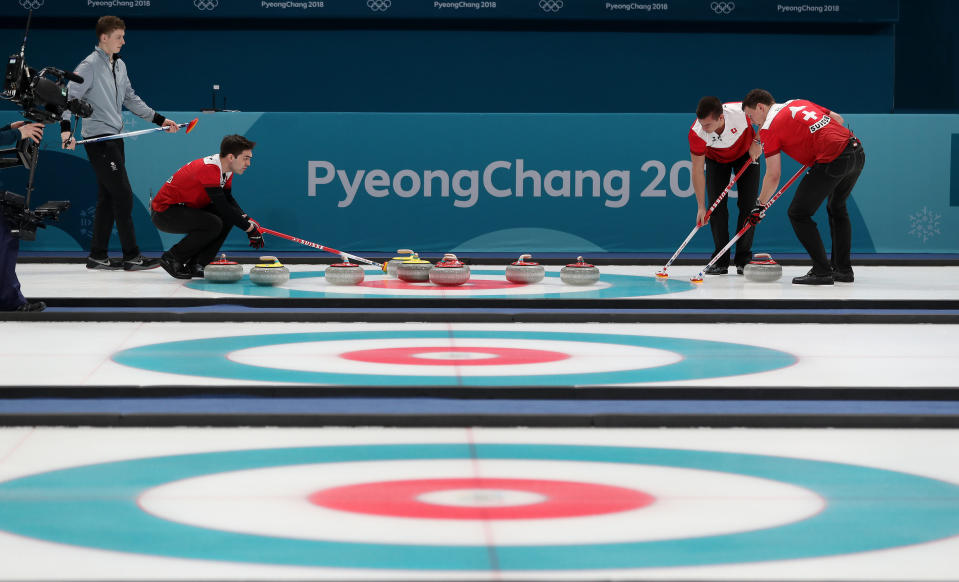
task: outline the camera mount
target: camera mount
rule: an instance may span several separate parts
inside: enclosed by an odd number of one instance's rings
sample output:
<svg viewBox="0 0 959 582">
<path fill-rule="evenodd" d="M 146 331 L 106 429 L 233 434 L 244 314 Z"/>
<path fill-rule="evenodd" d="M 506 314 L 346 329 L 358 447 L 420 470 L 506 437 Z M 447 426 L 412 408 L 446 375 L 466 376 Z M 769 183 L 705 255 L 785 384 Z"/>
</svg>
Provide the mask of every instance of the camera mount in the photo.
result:
<svg viewBox="0 0 959 582">
<path fill-rule="evenodd" d="M 36 122 L 48 124 L 60 121 L 64 112 L 68 110 L 80 117 L 87 117 L 92 114 L 92 107 L 84 101 L 77 99 L 67 100 L 66 81 L 82 83 L 83 79 L 75 74 L 53 67 L 45 67 L 38 72 L 27 66 L 24 56 L 32 14 L 32 9 L 28 15 L 24 39 L 19 53 L 11 56 L 8 61 L 0 98 L 14 102 L 22 108 L 24 117 Z M 55 221 L 71 204 L 67 201 L 49 201 L 32 210 L 30 205 L 39 153 L 39 146 L 30 139 L 21 139 L 14 148 L 0 150 L 0 170 L 24 165 L 29 172 L 25 196 L 6 191 L 0 192 L 0 214 L 10 222 L 13 235 L 26 240 L 35 240 L 37 227 L 45 227 L 45 221 Z"/>
</svg>

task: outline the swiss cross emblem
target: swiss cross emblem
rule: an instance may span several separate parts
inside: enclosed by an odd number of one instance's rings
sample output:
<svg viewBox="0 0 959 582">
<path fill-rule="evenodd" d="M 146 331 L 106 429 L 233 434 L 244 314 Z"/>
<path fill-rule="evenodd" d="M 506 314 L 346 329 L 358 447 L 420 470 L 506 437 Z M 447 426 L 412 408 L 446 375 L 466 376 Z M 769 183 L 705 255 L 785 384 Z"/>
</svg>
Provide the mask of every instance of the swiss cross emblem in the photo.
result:
<svg viewBox="0 0 959 582">
<path fill-rule="evenodd" d="M 732 128 L 731 131 L 732 134 L 736 134 L 738 130 L 736 128 Z"/>
<path fill-rule="evenodd" d="M 813 111 L 805 111 L 803 112 L 804 120 L 813 120 L 817 119 L 817 114 Z"/>
</svg>

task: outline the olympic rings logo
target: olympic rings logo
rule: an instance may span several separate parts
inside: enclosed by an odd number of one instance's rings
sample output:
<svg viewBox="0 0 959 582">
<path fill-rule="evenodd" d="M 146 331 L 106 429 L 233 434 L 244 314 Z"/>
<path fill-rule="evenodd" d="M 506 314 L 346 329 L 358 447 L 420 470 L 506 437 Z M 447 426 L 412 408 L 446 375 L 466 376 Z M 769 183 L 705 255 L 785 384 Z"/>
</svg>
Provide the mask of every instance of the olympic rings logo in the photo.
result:
<svg viewBox="0 0 959 582">
<path fill-rule="evenodd" d="M 564 4 L 563 0 L 539 0 L 539 7 L 545 12 L 557 12 L 563 8 Z"/>
<path fill-rule="evenodd" d="M 735 10 L 736 6 L 734 2 L 715 2 L 715 1 L 710 4 L 710 9 L 717 14 L 727 15 L 728 14 Z"/>
<path fill-rule="evenodd" d="M 196 8 L 201 11 L 205 10 L 209 10 L 211 11 L 217 8 L 218 4 L 218 0 L 194 0 L 193 3 Z"/>
<path fill-rule="evenodd" d="M 367 5 L 370 10 L 375 12 L 380 11 L 384 12 L 391 8 L 392 0 L 367 0 Z"/>
<path fill-rule="evenodd" d="M 24 9 L 31 10 L 35 10 L 40 8 L 44 5 L 44 0 L 19 0 L 19 5 Z"/>
</svg>

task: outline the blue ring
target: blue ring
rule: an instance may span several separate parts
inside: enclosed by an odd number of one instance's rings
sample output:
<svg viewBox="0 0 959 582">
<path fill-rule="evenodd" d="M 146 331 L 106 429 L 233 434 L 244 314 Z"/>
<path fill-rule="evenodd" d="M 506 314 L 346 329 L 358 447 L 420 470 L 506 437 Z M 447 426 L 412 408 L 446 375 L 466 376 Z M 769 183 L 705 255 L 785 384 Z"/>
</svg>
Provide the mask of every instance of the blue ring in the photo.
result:
<svg viewBox="0 0 959 582">
<path fill-rule="evenodd" d="M 579 570 L 672 567 L 810 558 L 884 549 L 929 542 L 959 534 L 959 485 L 901 472 L 837 463 L 750 454 L 684 450 L 598 446 L 501 444 L 403 444 L 260 449 L 157 457 L 99 464 L 52 471 L 0 483 L 0 528 L 9 532 L 53 542 L 110 550 L 182 558 L 297 566 L 458 571 L 496 569 L 500 571 Z M 464 458 L 565 461 L 653 465 L 723 472 L 771 480 L 809 489 L 826 500 L 826 507 L 814 516 L 777 527 L 728 534 L 670 540 L 566 545 L 471 546 L 362 543 L 306 540 L 237 533 L 191 526 L 150 515 L 139 508 L 136 501 L 144 491 L 173 481 L 219 473 L 303 464 Z"/>
<path fill-rule="evenodd" d="M 526 385 L 598 385 L 659 382 L 713 378 L 771 371 L 795 364 L 796 357 L 785 352 L 762 347 L 714 341 L 650 336 L 525 331 L 439 330 L 394 330 L 374 332 L 317 332 L 223 337 L 170 342 L 141 346 L 116 353 L 111 357 L 117 363 L 135 368 L 168 373 L 236 380 L 346 385 L 411 385 L 440 386 L 452 384 L 494 386 Z M 385 339 L 436 338 L 449 340 L 451 332 L 455 338 L 478 338 L 504 340 L 540 340 L 608 343 L 670 351 L 682 355 L 681 361 L 656 367 L 584 373 L 458 377 L 445 376 L 383 375 L 277 369 L 230 361 L 228 354 L 234 351 L 272 345 L 310 342 Z"/>
<path fill-rule="evenodd" d="M 585 287 L 564 293 L 514 294 L 491 295 L 456 292 L 459 297 L 477 297 L 487 299 L 512 299 L 573 298 L 577 299 L 638 297 L 688 291 L 698 287 L 689 281 L 670 279 L 663 280 L 653 277 L 626 275 L 602 274 L 600 281 L 612 285 L 599 289 Z M 409 293 L 392 295 L 379 293 L 373 294 L 313 291 L 280 287 L 259 286 L 249 282 L 248 275 L 239 281 L 227 284 L 207 282 L 201 279 L 192 280 L 185 285 L 195 290 L 229 293 L 242 295 L 286 298 L 321 297 L 352 298 L 393 298 L 438 297 L 427 290 L 418 294 Z M 305 279 L 325 276 L 323 271 L 303 271 L 291 273 L 291 279 Z M 504 276 L 502 271 L 485 270 L 474 270 L 471 274 Z M 558 279 L 560 275 L 558 272 L 547 272 L 545 277 Z M 339 291 L 344 291 L 347 287 L 340 287 Z"/>
</svg>

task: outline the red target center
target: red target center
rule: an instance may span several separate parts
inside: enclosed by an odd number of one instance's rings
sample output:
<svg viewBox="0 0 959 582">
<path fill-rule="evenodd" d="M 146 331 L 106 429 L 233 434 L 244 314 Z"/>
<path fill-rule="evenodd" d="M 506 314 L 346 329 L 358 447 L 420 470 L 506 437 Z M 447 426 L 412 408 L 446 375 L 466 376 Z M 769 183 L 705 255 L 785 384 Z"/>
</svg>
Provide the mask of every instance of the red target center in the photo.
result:
<svg viewBox="0 0 959 582">
<path fill-rule="evenodd" d="M 363 350 L 342 353 L 338 356 L 344 359 L 369 363 L 377 363 L 399 365 L 483 366 L 498 365 L 537 364 L 557 361 L 571 358 L 569 354 L 554 351 L 514 348 L 478 347 L 461 346 L 457 347 L 437 346 L 435 347 L 415 347 L 387 348 Z"/>
<path fill-rule="evenodd" d="M 322 490 L 312 494 L 307 498 L 315 505 L 335 510 L 384 516 L 429 519 L 535 519 L 585 517 L 640 509 L 654 502 L 656 498 L 641 491 L 608 485 L 563 481 L 520 479 L 423 479 L 354 484 Z"/>
</svg>

